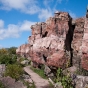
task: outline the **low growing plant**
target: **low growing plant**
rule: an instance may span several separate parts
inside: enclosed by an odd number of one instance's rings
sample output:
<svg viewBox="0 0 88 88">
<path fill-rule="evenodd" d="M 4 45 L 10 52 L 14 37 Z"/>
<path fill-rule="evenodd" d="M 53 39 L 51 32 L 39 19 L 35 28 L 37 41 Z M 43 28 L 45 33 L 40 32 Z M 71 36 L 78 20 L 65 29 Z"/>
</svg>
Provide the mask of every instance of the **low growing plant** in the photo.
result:
<svg viewBox="0 0 88 88">
<path fill-rule="evenodd" d="M 27 86 L 27 88 L 36 88 L 34 83 L 24 82 L 26 81 L 22 82 L 25 83 L 23 84 Z"/>
<path fill-rule="evenodd" d="M 67 75 L 64 75 L 62 71 L 62 69 L 58 68 L 55 80 L 54 80 L 57 84 L 57 82 L 61 82 L 61 83 L 63 87 L 64 88 L 73 88 L 72 81 L 71 77 Z"/>
</svg>

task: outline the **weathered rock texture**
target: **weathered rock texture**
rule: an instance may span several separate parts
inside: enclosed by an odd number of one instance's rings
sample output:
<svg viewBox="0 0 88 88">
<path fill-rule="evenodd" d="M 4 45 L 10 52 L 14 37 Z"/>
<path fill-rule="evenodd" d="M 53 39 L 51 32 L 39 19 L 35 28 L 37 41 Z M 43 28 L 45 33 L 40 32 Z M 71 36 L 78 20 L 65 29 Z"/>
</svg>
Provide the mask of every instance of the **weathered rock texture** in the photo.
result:
<svg viewBox="0 0 88 88">
<path fill-rule="evenodd" d="M 84 33 L 82 41 L 81 51 L 82 51 L 81 64 L 84 69 L 88 70 L 88 18 L 86 18 L 85 21 L 84 29 Z"/>
<path fill-rule="evenodd" d="M 5 64 L 0 64 L 0 76 L 1 78 L 4 74 L 6 68 Z"/>
<path fill-rule="evenodd" d="M 4 77 L 0 78 L 0 81 L 4 84 L 5 88 L 27 88 L 27 87 L 23 85 L 23 83 L 19 81 L 15 82 L 15 79 L 12 79 L 12 78 L 8 76 L 9 77 Z"/>
<path fill-rule="evenodd" d="M 87 70 L 88 70 L 88 43 L 87 45 L 88 39 L 88 23 L 88 19 L 87 17 L 85 18 L 72 19 L 68 13 L 66 12 L 56 12 L 54 17 L 50 17 L 46 22 L 36 23 L 36 24 L 31 26 L 32 31 L 32 35 L 30 37 L 29 35 L 28 42 L 29 42 L 28 44 L 24 44 L 19 47 L 16 51 L 16 53 L 20 55 L 28 58 L 32 60 L 34 66 L 38 66 L 42 64 L 46 65 L 50 67 L 58 67 L 65 68 L 70 66 L 73 65 L 77 67 L 83 66 L 82 67 Z"/>
<path fill-rule="evenodd" d="M 50 17 L 46 22 L 39 23 L 35 23 L 37 24 L 31 26 L 32 32 L 32 36 L 31 36 L 28 38 L 29 44 L 27 44 L 20 46 L 17 50 L 17 54 L 19 54 L 23 56 L 31 57 L 31 59 L 35 64 L 36 65 L 38 66 L 40 64 L 45 64 L 49 66 L 62 67 L 62 68 L 66 67 L 68 62 L 70 61 L 71 55 L 70 53 L 71 49 L 71 43 L 72 39 L 73 29 L 71 25 L 72 19 L 68 13 L 64 12 L 59 12 L 57 13 L 56 13 L 54 17 Z"/>
<path fill-rule="evenodd" d="M 73 55 L 72 61 L 73 65 L 77 66 L 78 67 L 80 65 L 82 53 L 81 50 L 82 43 L 84 32 L 84 25 L 85 19 L 83 18 L 79 18 L 75 20 L 72 21 L 74 21 L 73 26 L 74 28 L 73 39 L 72 43 Z"/>
</svg>

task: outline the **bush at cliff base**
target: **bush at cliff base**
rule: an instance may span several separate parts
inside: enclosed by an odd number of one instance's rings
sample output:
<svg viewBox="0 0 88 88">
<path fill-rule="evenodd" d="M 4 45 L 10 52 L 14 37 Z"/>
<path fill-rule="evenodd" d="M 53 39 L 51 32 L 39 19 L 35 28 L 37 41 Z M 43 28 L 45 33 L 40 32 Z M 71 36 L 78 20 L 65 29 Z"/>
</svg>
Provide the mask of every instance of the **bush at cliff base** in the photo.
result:
<svg viewBox="0 0 88 88">
<path fill-rule="evenodd" d="M 5 76 L 9 76 L 17 80 L 22 76 L 23 72 L 23 70 L 21 66 L 16 64 L 11 64 L 13 65 L 8 65 L 5 72 Z"/>
</svg>

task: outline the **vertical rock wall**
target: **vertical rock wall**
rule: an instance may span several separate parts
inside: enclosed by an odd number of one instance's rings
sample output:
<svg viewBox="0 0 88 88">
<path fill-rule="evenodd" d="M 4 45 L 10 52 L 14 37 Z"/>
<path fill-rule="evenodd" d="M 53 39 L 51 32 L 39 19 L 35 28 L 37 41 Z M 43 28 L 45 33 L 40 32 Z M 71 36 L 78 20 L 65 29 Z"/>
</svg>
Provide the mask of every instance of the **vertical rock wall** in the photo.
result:
<svg viewBox="0 0 88 88">
<path fill-rule="evenodd" d="M 77 67 L 79 67 L 80 66 L 82 53 L 81 51 L 82 41 L 84 33 L 84 25 L 85 19 L 83 18 L 79 18 L 75 20 L 72 20 L 75 22 L 73 23 L 74 29 L 73 37 L 72 46 L 73 52 L 73 56 L 72 61 L 74 66 L 75 65 Z"/>
<path fill-rule="evenodd" d="M 88 70 L 88 18 L 86 18 L 85 21 L 84 29 L 84 33 L 82 41 L 81 51 L 82 51 L 81 64 L 84 69 Z"/>
</svg>

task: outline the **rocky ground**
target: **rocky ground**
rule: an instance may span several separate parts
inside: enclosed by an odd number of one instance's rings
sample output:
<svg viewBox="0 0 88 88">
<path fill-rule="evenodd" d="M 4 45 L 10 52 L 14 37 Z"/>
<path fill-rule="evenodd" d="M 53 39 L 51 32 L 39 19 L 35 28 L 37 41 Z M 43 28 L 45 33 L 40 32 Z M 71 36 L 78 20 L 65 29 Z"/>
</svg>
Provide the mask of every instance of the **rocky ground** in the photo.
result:
<svg viewBox="0 0 88 88">
<path fill-rule="evenodd" d="M 28 67 L 24 67 L 25 72 L 29 74 L 31 77 L 31 78 L 33 81 L 36 87 L 37 88 L 50 88 L 50 86 L 48 85 L 50 85 L 48 80 L 46 79 L 41 78 L 38 74 L 34 73 L 30 68 L 30 66 L 26 66 Z"/>
</svg>

